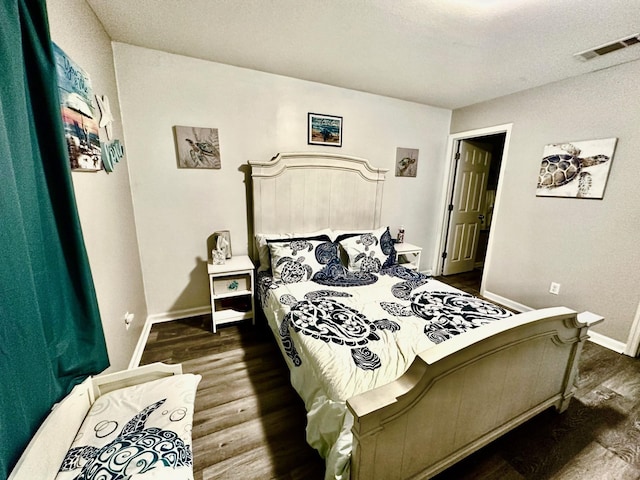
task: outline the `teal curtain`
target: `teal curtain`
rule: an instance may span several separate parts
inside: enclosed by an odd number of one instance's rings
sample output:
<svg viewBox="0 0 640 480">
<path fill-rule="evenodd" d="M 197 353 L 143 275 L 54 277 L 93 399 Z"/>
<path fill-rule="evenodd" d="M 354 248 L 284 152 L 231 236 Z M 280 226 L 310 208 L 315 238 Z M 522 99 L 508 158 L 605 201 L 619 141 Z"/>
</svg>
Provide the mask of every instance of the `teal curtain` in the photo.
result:
<svg viewBox="0 0 640 480">
<path fill-rule="evenodd" d="M 58 99 L 55 67 L 44 0 L 2 0 L 0 16 L 0 398 L 0 478 L 6 478 L 24 448 L 54 403 L 60 400 L 77 383 L 88 376 L 103 371 L 109 363 L 92 279 L 77 213 Z"/>
</svg>

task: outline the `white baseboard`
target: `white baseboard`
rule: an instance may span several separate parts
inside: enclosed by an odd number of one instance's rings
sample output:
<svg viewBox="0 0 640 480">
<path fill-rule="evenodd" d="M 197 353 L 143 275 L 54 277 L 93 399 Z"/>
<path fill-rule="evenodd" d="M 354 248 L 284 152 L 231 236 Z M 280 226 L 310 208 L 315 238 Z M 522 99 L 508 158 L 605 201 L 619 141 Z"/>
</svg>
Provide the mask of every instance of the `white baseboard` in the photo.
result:
<svg viewBox="0 0 640 480">
<path fill-rule="evenodd" d="M 612 339 L 606 336 L 590 330 L 588 333 L 590 341 L 604 347 L 621 354 L 625 353 L 626 345 L 625 343 Z"/>
<path fill-rule="evenodd" d="M 198 307 L 151 315 L 148 318 L 153 324 L 158 323 L 196 316 L 207 314 L 211 313 L 211 305 L 206 306 Z"/>
<path fill-rule="evenodd" d="M 588 333 L 590 341 L 620 354 L 625 353 L 626 348 L 626 344 L 591 330 Z M 500 304 L 506 307 L 519 312 L 525 312 L 533 310 L 532 308 L 488 291 L 486 291 L 481 295 L 489 300 Z"/>
<path fill-rule="evenodd" d="M 194 316 L 202 315 L 211 313 L 211 306 L 205 306 L 171 312 L 167 312 L 160 314 L 149 315 L 146 320 L 142 330 L 128 368 L 130 369 L 138 367 L 151 330 L 153 324 L 166 322 Z"/>
<path fill-rule="evenodd" d="M 485 298 L 491 301 L 498 303 L 502 305 L 518 312 L 525 312 L 533 310 L 532 308 L 509 299 L 485 290 L 481 295 Z"/>
</svg>

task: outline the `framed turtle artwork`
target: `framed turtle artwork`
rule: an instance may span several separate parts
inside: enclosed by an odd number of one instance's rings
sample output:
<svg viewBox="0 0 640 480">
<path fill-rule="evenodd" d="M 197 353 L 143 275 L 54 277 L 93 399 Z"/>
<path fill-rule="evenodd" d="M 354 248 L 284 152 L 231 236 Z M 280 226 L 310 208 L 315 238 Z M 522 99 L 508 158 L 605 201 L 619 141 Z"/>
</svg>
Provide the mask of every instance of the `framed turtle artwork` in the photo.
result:
<svg viewBox="0 0 640 480">
<path fill-rule="evenodd" d="M 616 144 L 618 138 L 608 138 L 596 140 L 549 144 L 544 147 L 543 156 L 539 172 L 536 192 L 536 196 L 602 199 L 609 174 Z"/>
<path fill-rule="evenodd" d="M 179 168 L 221 169 L 220 145 L 219 142 L 218 129 L 214 128 L 205 128 L 181 126 L 174 126 L 174 130 L 178 163 Z"/>
</svg>

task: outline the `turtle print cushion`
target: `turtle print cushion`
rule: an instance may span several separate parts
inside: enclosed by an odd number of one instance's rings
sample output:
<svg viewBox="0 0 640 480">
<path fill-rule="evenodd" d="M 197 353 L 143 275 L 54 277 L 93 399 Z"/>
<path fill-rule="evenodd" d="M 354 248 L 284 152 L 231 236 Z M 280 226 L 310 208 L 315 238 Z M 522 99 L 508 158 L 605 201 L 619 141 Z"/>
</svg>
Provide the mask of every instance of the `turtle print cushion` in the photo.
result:
<svg viewBox="0 0 640 480">
<path fill-rule="evenodd" d="M 281 241 L 294 239 L 314 239 L 319 236 L 329 235 L 332 231 L 329 229 L 324 229 L 309 233 L 294 233 L 272 234 L 266 234 L 260 233 L 255 235 L 256 244 L 258 251 L 259 260 L 260 264 L 258 268 L 258 272 L 267 271 L 271 269 L 271 264 L 268 243 L 270 241 Z"/>
<path fill-rule="evenodd" d="M 146 479 L 193 480 L 193 460 L 191 435 L 195 394 L 201 375 L 183 374 L 176 375 L 113 391 L 99 397 L 89 411 L 59 470 L 56 480 L 78 480 L 99 479 L 142 480 Z"/>
<path fill-rule="evenodd" d="M 344 235 L 337 238 L 337 240 L 348 256 L 348 269 L 354 271 L 376 273 L 380 272 L 383 268 L 387 268 L 396 263 L 396 253 L 388 226 L 375 231 L 348 236 Z"/>
<path fill-rule="evenodd" d="M 337 245 L 331 241 L 327 235 L 316 237 L 312 239 L 302 238 L 296 238 L 274 241 L 268 241 L 273 277 L 276 282 L 293 283 L 309 281 L 327 265 L 339 262 Z"/>
</svg>

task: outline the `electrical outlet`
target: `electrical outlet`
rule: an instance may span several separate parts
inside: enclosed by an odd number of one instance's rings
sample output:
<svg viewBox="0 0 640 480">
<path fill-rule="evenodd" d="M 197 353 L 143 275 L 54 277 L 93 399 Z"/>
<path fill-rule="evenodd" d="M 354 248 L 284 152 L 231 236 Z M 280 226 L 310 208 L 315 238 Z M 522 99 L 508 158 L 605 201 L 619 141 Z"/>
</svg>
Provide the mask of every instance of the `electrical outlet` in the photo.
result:
<svg viewBox="0 0 640 480">
<path fill-rule="evenodd" d="M 128 330 L 130 326 L 134 319 L 135 315 L 132 313 L 126 312 L 123 318 L 124 318 L 124 321 L 126 330 Z"/>
<path fill-rule="evenodd" d="M 551 282 L 549 290 L 549 293 L 556 295 L 558 295 L 559 294 L 561 285 L 560 284 L 555 282 Z"/>
</svg>

